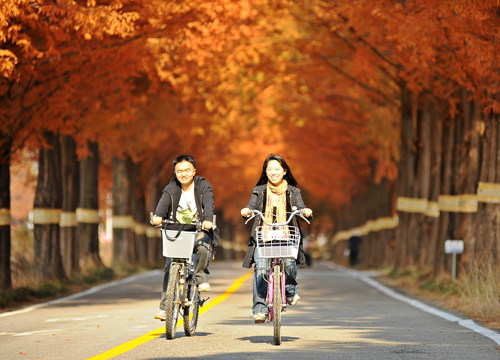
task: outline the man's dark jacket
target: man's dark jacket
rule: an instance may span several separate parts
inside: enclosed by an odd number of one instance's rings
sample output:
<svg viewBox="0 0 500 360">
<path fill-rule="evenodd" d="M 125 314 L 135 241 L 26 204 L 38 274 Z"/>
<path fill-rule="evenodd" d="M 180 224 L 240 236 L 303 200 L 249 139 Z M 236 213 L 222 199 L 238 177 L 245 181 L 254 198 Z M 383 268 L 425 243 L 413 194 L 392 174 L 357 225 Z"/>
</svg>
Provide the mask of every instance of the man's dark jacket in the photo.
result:
<svg viewBox="0 0 500 360">
<path fill-rule="evenodd" d="M 213 222 L 215 210 L 214 203 L 214 198 L 212 190 L 212 186 L 204 177 L 194 176 L 194 195 L 199 218 L 200 218 L 201 222 L 206 221 Z M 182 185 L 175 177 L 163 190 L 161 199 L 160 200 L 155 211 L 155 215 L 176 222 L 176 215 L 177 209 L 182 193 Z M 215 249 L 219 244 L 218 227 L 216 231 L 210 230 L 209 232 L 212 238 L 212 245 Z"/>
</svg>

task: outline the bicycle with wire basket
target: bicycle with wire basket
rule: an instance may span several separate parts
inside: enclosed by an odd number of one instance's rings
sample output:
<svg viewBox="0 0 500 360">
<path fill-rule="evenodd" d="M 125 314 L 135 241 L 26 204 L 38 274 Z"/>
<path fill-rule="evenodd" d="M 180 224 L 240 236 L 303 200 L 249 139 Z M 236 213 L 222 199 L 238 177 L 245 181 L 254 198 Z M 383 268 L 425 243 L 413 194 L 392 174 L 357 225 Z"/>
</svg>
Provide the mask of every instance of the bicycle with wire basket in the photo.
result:
<svg viewBox="0 0 500 360">
<path fill-rule="evenodd" d="M 273 323 L 274 341 L 275 345 L 281 345 L 281 313 L 286 310 L 287 302 L 286 304 L 285 290 L 286 280 L 284 259 L 297 259 L 300 242 L 300 232 L 297 226 L 288 225 L 295 216 L 299 216 L 308 223 L 310 223 L 303 215 L 301 210 L 294 208 L 285 223 L 269 223 L 261 212 L 257 210 L 251 210 L 252 215 L 246 220 L 245 224 L 257 216 L 260 216 L 264 224 L 256 227 L 256 234 L 255 238 L 260 257 L 270 259 L 270 268 L 268 277 L 267 302 L 269 313 L 268 321 Z"/>
<path fill-rule="evenodd" d="M 169 270 L 169 276 L 166 300 L 167 304 L 165 325 L 166 339 L 173 339 L 175 336 L 178 318 L 179 314 L 182 314 L 184 325 L 184 331 L 186 336 L 191 336 L 195 333 L 198 321 L 199 309 L 207 299 L 203 300 L 200 299 L 200 292 L 194 276 L 195 259 L 193 255 L 193 248 L 197 232 L 200 228 L 201 224 L 196 224 L 196 230 L 192 231 L 174 230 L 169 230 L 167 225 L 172 222 L 163 219 L 161 233 L 163 248 L 163 256 L 172 258 Z"/>
</svg>

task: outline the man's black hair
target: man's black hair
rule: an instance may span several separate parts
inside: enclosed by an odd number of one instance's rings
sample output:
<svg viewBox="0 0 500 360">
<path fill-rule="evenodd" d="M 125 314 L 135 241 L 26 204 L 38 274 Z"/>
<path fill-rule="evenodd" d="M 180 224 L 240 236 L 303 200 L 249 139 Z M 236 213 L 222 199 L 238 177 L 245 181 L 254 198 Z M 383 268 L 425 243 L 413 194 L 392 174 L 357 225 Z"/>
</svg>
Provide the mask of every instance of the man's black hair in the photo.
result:
<svg viewBox="0 0 500 360">
<path fill-rule="evenodd" d="M 196 162 L 193 156 L 187 154 L 183 154 L 176 157 L 173 161 L 173 167 L 175 168 L 176 165 L 181 162 L 186 161 L 190 162 L 193 166 L 193 168 L 196 168 Z"/>
</svg>

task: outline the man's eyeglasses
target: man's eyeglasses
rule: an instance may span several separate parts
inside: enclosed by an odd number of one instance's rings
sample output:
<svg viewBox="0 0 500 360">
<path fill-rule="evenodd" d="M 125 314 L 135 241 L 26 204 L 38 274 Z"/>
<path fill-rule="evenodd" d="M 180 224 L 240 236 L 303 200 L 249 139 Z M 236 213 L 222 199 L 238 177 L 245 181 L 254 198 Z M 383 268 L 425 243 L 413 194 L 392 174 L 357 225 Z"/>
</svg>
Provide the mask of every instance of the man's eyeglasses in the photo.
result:
<svg viewBox="0 0 500 360">
<path fill-rule="evenodd" d="M 177 170 L 176 169 L 175 174 L 180 175 L 184 173 L 188 175 L 192 173 L 193 171 L 193 169 L 187 169 L 183 170 Z"/>
</svg>

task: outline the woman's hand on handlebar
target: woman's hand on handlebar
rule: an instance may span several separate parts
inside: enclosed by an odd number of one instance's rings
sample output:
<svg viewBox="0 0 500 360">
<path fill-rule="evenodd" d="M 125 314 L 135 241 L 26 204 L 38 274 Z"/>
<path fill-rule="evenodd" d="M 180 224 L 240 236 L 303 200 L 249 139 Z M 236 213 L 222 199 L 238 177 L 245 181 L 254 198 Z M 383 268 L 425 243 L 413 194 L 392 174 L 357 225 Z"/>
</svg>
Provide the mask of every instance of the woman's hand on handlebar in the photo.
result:
<svg viewBox="0 0 500 360">
<path fill-rule="evenodd" d="M 311 217 L 313 212 L 312 209 L 308 208 L 304 208 L 303 210 L 302 208 L 302 215 L 307 218 Z"/>
<path fill-rule="evenodd" d="M 241 215 L 244 217 L 250 217 L 252 213 L 252 211 L 248 208 L 243 208 L 241 211 Z"/>
</svg>

